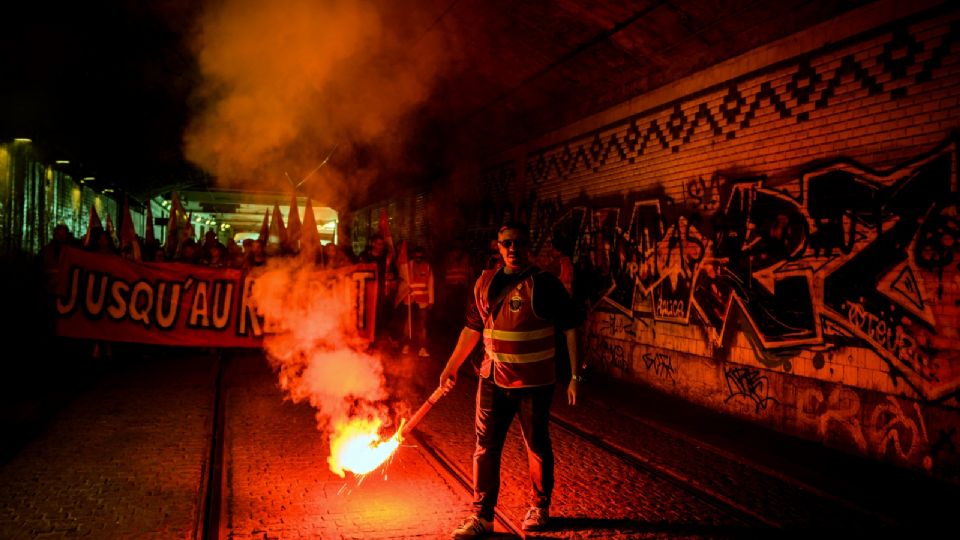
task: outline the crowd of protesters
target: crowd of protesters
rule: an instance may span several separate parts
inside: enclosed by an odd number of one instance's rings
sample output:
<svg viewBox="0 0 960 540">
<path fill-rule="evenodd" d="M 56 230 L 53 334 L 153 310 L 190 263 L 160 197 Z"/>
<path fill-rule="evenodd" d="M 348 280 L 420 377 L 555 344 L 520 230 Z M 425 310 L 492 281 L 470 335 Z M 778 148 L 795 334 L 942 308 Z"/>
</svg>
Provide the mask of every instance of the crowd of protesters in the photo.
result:
<svg viewBox="0 0 960 540">
<path fill-rule="evenodd" d="M 215 268 L 247 269 L 265 265 L 268 257 L 285 257 L 296 256 L 300 252 L 286 244 L 277 248 L 267 247 L 262 239 L 245 239 L 239 244 L 231 237 L 225 244 L 221 241 L 213 230 L 205 232 L 203 243 L 197 243 L 192 237 L 179 242 L 174 249 L 164 246 L 156 239 L 145 241 L 138 236 L 141 247 L 139 259 L 143 262 L 175 262 L 200 265 Z M 116 239 L 106 230 L 101 227 L 92 227 L 85 238 L 74 237 L 65 224 L 57 224 L 51 241 L 41 250 L 39 257 L 50 285 L 54 284 L 62 246 L 67 246 L 103 254 L 133 257 L 130 249 L 121 250 Z M 328 243 L 315 250 L 314 263 L 320 268 L 336 268 L 357 263 L 362 259 L 354 255 L 350 247 Z"/>
<path fill-rule="evenodd" d="M 65 224 L 55 226 L 53 239 L 41 250 L 40 257 L 49 291 L 56 285 L 61 247 L 70 246 L 104 254 L 135 258 L 148 263 L 176 262 L 218 268 L 249 270 L 266 265 L 271 257 L 310 257 L 318 268 L 331 269 L 362 263 L 376 264 L 378 280 L 376 344 L 401 348 L 403 353 L 414 352 L 421 357 L 429 357 L 428 330 L 440 321 L 453 322 L 462 320 L 465 306 L 472 300 L 472 286 L 482 271 L 498 269 L 504 265 L 496 240 L 468 242 L 464 237 L 457 237 L 440 256 L 431 258 L 423 246 L 411 246 L 402 241 L 395 246 L 379 233 L 371 235 L 364 250 L 357 256 L 349 245 L 326 243 L 308 251 L 292 243 L 267 242 L 262 238 L 248 238 L 239 243 L 230 237 L 224 245 L 214 230 L 208 230 L 199 244 L 191 237 L 165 245 L 153 238 L 146 240 L 137 237 L 140 246 L 136 258 L 129 247 L 121 249 L 112 232 L 100 227 L 92 227 L 83 238 L 74 238 Z M 544 269 L 556 275 L 570 294 L 573 274 L 569 247 L 556 240 L 553 246 L 553 263 Z"/>
</svg>

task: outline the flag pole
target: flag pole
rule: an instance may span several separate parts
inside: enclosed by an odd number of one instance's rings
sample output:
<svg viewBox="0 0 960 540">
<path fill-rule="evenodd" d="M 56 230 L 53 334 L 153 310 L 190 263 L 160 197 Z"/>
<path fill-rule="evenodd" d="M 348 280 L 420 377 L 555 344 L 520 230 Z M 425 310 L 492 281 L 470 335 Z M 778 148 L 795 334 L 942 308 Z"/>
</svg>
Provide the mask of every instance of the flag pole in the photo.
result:
<svg viewBox="0 0 960 540">
<path fill-rule="evenodd" d="M 410 295 L 410 291 L 407 294 L 407 300 L 408 322 L 407 326 L 408 332 L 408 340 L 412 342 L 412 307 Z"/>
<path fill-rule="evenodd" d="M 412 343 L 412 306 L 411 297 L 412 289 L 409 285 L 409 281 L 411 278 L 411 266 L 410 261 L 406 261 L 405 263 L 407 267 L 407 276 L 408 284 L 406 294 L 406 300 L 408 315 L 407 327 L 408 333 L 408 340 Z"/>
</svg>

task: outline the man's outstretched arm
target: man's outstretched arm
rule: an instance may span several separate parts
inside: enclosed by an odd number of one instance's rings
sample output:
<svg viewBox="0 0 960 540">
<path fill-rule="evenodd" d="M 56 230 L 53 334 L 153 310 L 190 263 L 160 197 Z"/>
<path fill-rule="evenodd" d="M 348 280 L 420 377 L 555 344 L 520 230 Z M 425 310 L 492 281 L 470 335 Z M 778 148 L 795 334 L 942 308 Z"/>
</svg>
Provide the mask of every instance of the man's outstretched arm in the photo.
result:
<svg viewBox="0 0 960 540">
<path fill-rule="evenodd" d="M 456 382 L 458 370 L 480 339 L 481 333 L 466 327 L 464 327 L 460 334 L 456 345 L 448 360 L 446 365 L 440 377 L 440 385 L 445 386 L 448 390 L 453 387 Z"/>
</svg>

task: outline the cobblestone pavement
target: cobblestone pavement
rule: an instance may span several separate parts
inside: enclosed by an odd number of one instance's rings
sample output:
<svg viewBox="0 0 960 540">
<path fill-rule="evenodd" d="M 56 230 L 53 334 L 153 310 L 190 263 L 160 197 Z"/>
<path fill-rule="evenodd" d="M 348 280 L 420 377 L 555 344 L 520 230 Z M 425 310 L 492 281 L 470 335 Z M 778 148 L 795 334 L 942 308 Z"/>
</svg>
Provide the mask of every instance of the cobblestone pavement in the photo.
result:
<svg viewBox="0 0 960 540">
<path fill-rule="evenodd" d="M 728 418 L 644 388 L 599 379 L 587 382 L 577 406 L 568 406 L 560 386 L 555 394 L 553 414 L 559 422 L 550 428 L 557 456 L 557 484 L 553 504 L 554 528 L 543 534 L 552 538 L 573 537 L 625 538 L 688 535 L 709 537 L 829 534 L 869 535 L 878 533 L 935 531 L 950 526 L 952 511 L 960 501 L 960 490 L 922 477 Z M 421 426 L 421 431 L 469 477 L 473 444 L 472 423 L 476 380 L 468 375 L 469 366 L 463 367 L 456 390 L 440 401 Z M 511 520 L 521 519 L 530 491 L 521 435 L 515 422 L 505 448 L 501 504 Z"/>
<path fill-rule="evenodd" d="M 600 538 L 697 537 L 737 537 L 764 526 L 743 513 L 700 496 L 657 474 L 641 470 L 601 449 L 589 446 L 575 435 L 553 428 L 551 433 L 555 452 L 557 484 L 551 509 L 552 527 L 538 536 L 554 538 Z M 472 469 L 472 456 L 474 445 L 473 421 L 475 380 L 462 376 L 454 390 L 441 400 L 420 426 L 424 436 L 467 476 Z M 501 478 L 500 510 L 514 523 L 520 523 L 529 505 L 531 490 L 527 474 L 526 456 L 518 424 L 514 422 L 504 449 Z"/>
<path fill-rule="evenodd" d="M 707 491 L 783 530 L 805 534 L 816 532 L 890 535 L 892 531 L 917 534 L 952 527 L 952 509 L 960 505 L 960 488 L 927 478 L 918 473 L 854 456 L 726 416 L 655 391 L 616 381 L 600 379 L 588 383 L 584 398 L 575 408 L 557 400 L 554 415 L 659 469 L 670 471 L 683 481 Z"/>
<path fill-rule="evenodd" d="M 958 500 L 956 488 L 938 490 L 889 470 L 865 465 L 864 460 L 838 460 L 822 447 L 745 426 L 639 388 L 598 380 L 588 381 L 578 406 L 568 407 L 557 389 L 552 432 L 557 461 L 552 527 L 532 538 L 719 538 L 888 534 L 894 531 L 918 533 L 949 522 Z M 217 365 L 216 356 L 168 348 L 159 356 L 115 360 L 0 468 L 0 539 L 55 538 L 199 538 L 201 534 Z M 452 528 L 470 512 L 470 493 L 412 437 L 388 466 L 358 482 L 353 478 L 341 479 L 327 469 L 327 437 L 317 430 L 314 409 L 285 400 L 274 374 L 259 351 L 229 352 L 223 366 L 223 402 L 226 419 L 221 514 L 222 539 L 322 538 L 447 538 Z M 469 478 L 474 441 L 473 414 L 476 383 L 465 366 L 455 390 L 438 402 L 417 429 L 418 437 L 462 476 Z M 516 525 L 526 511 L 530 490 L 522 439 L 515 423 L 504 451 L 500 513 Z M 391 387 L 413 410 L 435 386 L 440 360 L 406 359 L 394 364 L 397 372 L 419 374 L 417 381 L 391 379 Z"/>
<path fill-rule="evenodd" d="M 294 404 L 284 400 L 273 375 L 262 358 L 248 356 L 232 360 L 228 369 L 226 402 L 225 523 L 229 539 L 330 538 L 446 538 L 456 523 L 468 513 L 469 496 L 417 447 L 407 445 L 398 450 L 392 462 L 380 472 L 371 473 L 358 485 L 348 472 L 347 479 L 338 478 L 327 466 L 328 445 L 325 436 L 316 429 L 315 412 L 309 405 Z"/>
<path fill-rule="evenodd" d="M 797 484 L 766 473 L 739 460 L 703 446 L 679 434 L 645 422 L 622 408 L 613 407 L 609 402 L 593 400 L 586 396 L 577 406 L 573 407 L 558 399 L 554 409 L 556 416 L 621 451 L 647 464 L 751 514 L 774 526 L 789 529 L 850 529 L 858 531 L 872 528 L 884 520 L 879 516 L 866 513 L 800 488 Z"/>
<path fill-rule="evenodd" d="M 28 443 L 0 469 L 0 539 L 54 538 L 193 538 L 198 532 L 202 474 L 209 454 L 210 414 L 215 378 L 215 357 L 179 351 L 154 358 L 141 357 L 118 359 L 102 368 L 105 374 L 58 413 L 38 437 Z M 24 381 L 24 384 L 38 384 L 43 381 Z"/>
</svg>

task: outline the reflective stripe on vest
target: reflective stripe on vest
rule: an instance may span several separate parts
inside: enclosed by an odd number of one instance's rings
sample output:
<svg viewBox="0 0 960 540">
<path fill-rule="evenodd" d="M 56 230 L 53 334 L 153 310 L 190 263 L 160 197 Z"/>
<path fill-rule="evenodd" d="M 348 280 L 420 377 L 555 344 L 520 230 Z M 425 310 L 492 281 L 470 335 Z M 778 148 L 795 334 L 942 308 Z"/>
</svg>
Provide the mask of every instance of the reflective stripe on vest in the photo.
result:
<svg viewBox="0 0 960 540">
<path fill-rule="evenodd" d="M 429 290 L 428 292 L 430 270 L 426 263 L 419 264 L 414 261 L 410 261 L 408 268 L 410 295 L 411 302 L 424 303 L 429 303 Z"/>
<path fill-rule="evenodd" d="M 445 282 L 449 284 L 467 284 L 469 272 L 469 268 L 465 266 L 460 267 L 452 267 L 447 270 L 445 274 Z"/>
</svg>

